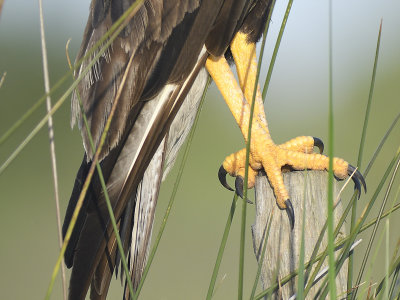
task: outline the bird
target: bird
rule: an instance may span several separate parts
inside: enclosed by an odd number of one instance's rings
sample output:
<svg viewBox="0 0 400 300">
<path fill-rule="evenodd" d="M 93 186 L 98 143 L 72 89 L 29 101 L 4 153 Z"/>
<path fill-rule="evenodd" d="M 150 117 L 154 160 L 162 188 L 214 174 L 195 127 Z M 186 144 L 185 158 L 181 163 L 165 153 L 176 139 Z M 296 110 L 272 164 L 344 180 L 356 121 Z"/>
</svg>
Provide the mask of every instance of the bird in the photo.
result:
<svg viewBox="0 0 400 300">
<path fill-rule="evenodd" d="M 82 77 L 72 97 L 71 106 L 72 113 L 71 126 L 77 125 L 81 132 L 84 148 L 83 160 L 77 173 L 64 221 L 62 232 L 65 237 L 85 181 L 94 160 L 96 151 L 125 253 L 129 260 L 129 276 L 124 280 L 130 280 L 135 290 L 138 286 L 147 260 L 160 185 L 173 165 L 179 149 L 189 132 L 198 109 L 201 95 L 209 75 L 213 79 L 232 113 L 246 142 L 248 137 L 249 117 L 256 77 L 257 64 L 255 44 L 261 38 L 273 0 L 92 0 L 81 46 L 75 61 L 81 63 L 76 70 L 76 78 Z M 106 299 L 111 279 L 120 261 L 99 173 L 95 172 L 88 189 L 63 257 L 68 268 L 72 268 L 69 286 L 69 299 L 84 299 L 90 290 L 90 299 Z M 274 190 L 278 207 L 287 212 L 292 228 L 295 221 L 294 210 L 282 179 L 281 168 L 287 164 L 294 169 L 328 170 L 329 157 L 313 152 L 314 146 L 324 148 L 321 139 L 306 136 L 296 138 L 277 146 L 270 137 L 259 87 L 256 91 L 250 150 L 248 188 L 254 187 L 255 177 L 260 170 L 264 170 Z M 243 197 L 245 158 L 246 153 L 244 148 L 226 157 L 217 174 L 222 185 L 233 190 L 226 182 L 227 173 L 235 177 L 235 192 Z M 354 173 L 353 180 L 360 191 L 365 182 L 358 170 L 340 158 L 334 158 L 333 169 L 336 178 L 343 179 Z M 114 39 L 102 39 L 109 29 L 129 11 L 132 11 L 123 28 Z M 106 46 L 104 53 L 95 47 L 99 42 Z M 236 66 L 238 77 L 237 82 L 231 68 L 232 63 Z M 103 145 L 101 138 L 110 118 Z M 125 289 L 124 298 L 130 299 L 129 290 Z M 98 58 L 92 65 L 93 59 L 97 54 Z"/>
</svg>

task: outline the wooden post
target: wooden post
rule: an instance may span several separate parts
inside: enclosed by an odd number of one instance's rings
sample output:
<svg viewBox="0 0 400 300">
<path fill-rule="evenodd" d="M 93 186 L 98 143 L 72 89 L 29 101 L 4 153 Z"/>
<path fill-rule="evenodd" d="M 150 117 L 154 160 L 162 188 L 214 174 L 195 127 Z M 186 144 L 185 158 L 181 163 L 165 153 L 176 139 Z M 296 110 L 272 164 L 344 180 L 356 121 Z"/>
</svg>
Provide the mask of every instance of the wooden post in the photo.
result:
<svg viewBox="0 0 400 300">
<path fill-rule="evenodd" d="M 266 176 L 258 176 L 256 180 L 255 198 L 256 214 L 255 223 L 252 228 L 254 250 L 258 261 L 260 259 L 262 248 L 261 242 L 264 238 L 271 210 L 273 210 L 273 216 L 269 238 L 267 242 L 267 247 L 262 267 L 261 279 L 264 290 L 275 283 L 281 278 L 291 273 L 298 268 L 302 227 L 303 204 L 305 200 L 305 263 L 309 260 L 321 230 L 327 218 L 327 188 L 328 172 L 314 171 L 303 172 L 297 171 L 284 174 L 284 181 L 290 195 L 295 213 L 295 228 L 291 231 L 286 211 L 280 210 L 276 204 L 274 195 Z M 278 293 L 274 293 L 274 299 L 288 299 L 296 293 L 297 285 L 297 275 L 293 280 L 281 287 Z M 337 295 L 345 293 L 347 281 L 347 262 L 342 268 L 336 279 L 337 289 Z M 335 211 L 335 223 L 336 225 L 342 213 L 342 206 L 340 202 Z M 320 286 L 321 280 L 310 291 L 307 297 L 311 299 Z M 321 253 L 327 246 L 326 232 L 318 253 Z M 334 195 L 339 192 L 338 184 L 335 182 Z M 342 228 L 338 238 L 342 236 L 344 228 Z M 326 258 L 323 266 L 327 265 Z M 306 197 L 303 196 L 306 190 Z"/>
</svg>

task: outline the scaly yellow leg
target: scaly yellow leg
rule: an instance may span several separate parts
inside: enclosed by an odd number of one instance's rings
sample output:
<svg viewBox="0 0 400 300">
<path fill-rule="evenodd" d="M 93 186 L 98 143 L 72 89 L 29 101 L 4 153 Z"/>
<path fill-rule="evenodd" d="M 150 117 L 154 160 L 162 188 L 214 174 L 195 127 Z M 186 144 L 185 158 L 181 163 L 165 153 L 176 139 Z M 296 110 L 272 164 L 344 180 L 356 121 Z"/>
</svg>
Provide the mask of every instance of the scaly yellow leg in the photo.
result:
<svg viewBox="0 0 400 300">
<path fill-rule="evenodd" d="M 280 145 L 276 145 L 272 140 L 269 132 L 259 87 L 257 87 L 254 117 L 252 121 L 252 137 L 250 145 L 250 163 L 248 185 L 249 189 L 254 186 L 257 171 L 263 168 L 274 190 L 278 206 L 287 210 L 292 227 L 294 223 L 294 212 L 286 189 L 283 182 L 281 167 L 288 165 L 297 170 L 307 169 L 320 170 L 328 170 L 329 158 L 320 154 L 312 153 L 314 146 L 318 146 L 322 153 L 323 145 L 319 139 L 308 137 L 298 137 Z M 247 143 L 251 103 L 256 79 L 257 65 L 254 43 L 248 43 L 245 34 L 238 32 L 231 44 L 231 49 L 238 73 L 239 80 L 238 84 L 227 62 L 224 57 L 209 57 L 206 62 L 206 67 L 216 84 L 233 115 Z M 221 168 L 219 175 L 222 184 L 229 188 L 224 177 L 228 173 L 238 179 L 243 181 L 245 165 L 245 148 L 225 158 Z M 345 178 L 356 169 L 340 158 L 334 158 L 333 169 L 335 176 L 341 179 Z M 358 172 L 354 178 L 357 189 L 361 189 L 360 181 L 366 187 L 362 175 Z M 243 194 L 236 188 L 238 195 Z"/>
<path fill-rule="evenodd" d="M 236 66 L 239 79 L 239 83 L 241 88 L 248 103 L 250 104 L 252 100 L 256 77 L 257 71 L 256 48 L 254 43 L 247 43 L 245 34 L 239 32 L 232 41 L 231 46 L 231 50 Z M 262 99 L 259 85 L 258 84 L 255 100 L 256 101 L 255 108 L 255 115 L 257 115 L 260 121 L 262 121 L 267 127 L 266 115 L 265 117 L 264 107 Z"/>
</svg>

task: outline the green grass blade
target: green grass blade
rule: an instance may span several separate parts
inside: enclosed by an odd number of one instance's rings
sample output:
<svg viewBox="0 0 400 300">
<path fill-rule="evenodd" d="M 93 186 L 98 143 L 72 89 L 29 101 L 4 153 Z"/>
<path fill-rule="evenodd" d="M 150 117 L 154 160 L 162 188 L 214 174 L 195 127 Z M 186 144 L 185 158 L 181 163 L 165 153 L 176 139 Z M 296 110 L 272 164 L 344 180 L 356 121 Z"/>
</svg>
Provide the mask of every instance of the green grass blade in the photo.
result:
<svg viewBox="0 0 400 300">
<path fill-rule="evenodd" d="M 389 299 L 389 292 L 388 288 L 389 276 L 389 237 L 390 239 L 389 233 L 390 229 L 389 220 L 388 218 L 386 221 L 386 250 L 385 265 L 385 269 L 386 273 L 385 280 L 384 299 Z"/>
<path fill-rule="evenodd" d="M 97 149 L 90 168 L 75 209 L 64 240 L 63 246 L 60 252 L 60 254 L 53 272 L 52 279 L 48 289 L 45 299 L 49 299 L 51 294 L 52 288 L 54 284 L 55 276 L 58 272 L 61 262 L 63 254 L 64 255 L 66 247 L 69 241 L 71 234 L 85 197 L 88 188 L 94 173 L 94 167 L 96 167 L 101 185 L 103 190 L 106 204 L 117 243 L 118 249 L 121 255 L 121 260 L 126 276 L 129 276 L 129 271 L 127 265 L 125 256 L 115 219 L 112 207 L 108 195 L 105 182 L 100 165 L 98 160 L 101 149 L 105 141 L 107 133 L 119 99 L 121 88 L 123 86 L 126 79 L 127 70 L 129 70 L 132 60 L 132 58 L 129 62 L 115 99 L 108 118 Z M 128 281 L 129 290 L 133 293 L 133 288 L 132 283 Z M 90 134 L 90 129 L 86 120 L 85 125 L 89 136 Z M 90 137 L 91 143 L 91 147 L 94 149 L 93 141 Z M 86 119 L 85 114 L 83 114 L 84 121 Z"/>
<path fill-rule="evenodd" d="M 395 177 L 399 168 L 400 162 L 400 157 L 397 161 L 395 168 L 391 177 L 389 181 L 389 183 L 377 217 L 377 221 L 374 226 L 372 233 L 371 233 L 369 242 L 362 261 L 361 266 L 358 273 L 357 279 L 355 285 L 356 287 L 353 291 L 353 296 L 351 297 L 355 298 L 357 293 L 357 287 L 360 284 L 365 267 L 367 263 L 371 248 L 378 228 L 381 220 L 384 209 L 388 200 L 389 195 L 392 188 Z"/>
<path fill-rule="evenodd" d="M 388 299 L 393 299 L 394 289 L 395 291 L 397 281 L 398 279 L 399 272 L 400 270 L 400 266 L 397 266 L 395 269 L 394 275 L 393 275 L 391 283 L 389 292 Z"/>
<path fill-rule="evenodd" d="M 326 248 L 324 252 L 322 254 L 322 259 L 320 259 L 311 276 L 308 280 L 308 283 L 305 290 L 304 295 L 306 297 L 311 288 L 313 283 L 321 269 L 323 263 L 325 258 L 328 254 L 328 248 Z M 339 221 L 334 233 L 334 239 L 336 238 L 340 231 L 340 229 L 345 221 L 348 214 L 349 213 L 352 206 L 352 202 L 357 200 L 357 198 L 354 194 L 353 196 L 348 204 Z M 327 226 L 327 221 L 326 221 L 322 229 L 315 247 L 311 256 L 310 261 L 312 261 L 316 254 L 319 248 L 325 233 Z M 308 274 L 311 270 L 311 264 L 308 269 L 309 269 L 307 276 L 308 278 Z"/>
<path fill-rule="evenodd" d="M 371 81 L 369 93 L 366 110 L 364 120 L 363 128 L 360 143 L 357 163 L 357 167 L 361 169 L 363 155 L 368 124 L 373 95 L 375 85 L 376 73 L 378 62 L 380 47 L 382 28 L 382 21 L 381 19 L 377 41 L 374 63 Z"/>
<path fill-rule="evenodd" d="M 53 271 L 50 283 L 46 293 L 45 299 L 49 299 L 54 285 L 55 279 L 58 273 L 60 266 L 63 257 L 73 229 L 84 199 L 92 177 L 93 176 L 95 165 L 99 170 L 100 168 L 98 162 L 99 155 L 104 142 L 120 96 L 122 86 L 123 86 L 126 79 L 126 70 L 124 76 L 122 79 L 120 86 L 111 109 L 104 129 L 100 139 L 99 145 L 94 156 L 93 160 L 86 179 L 84 183 L 72 217 L 64 239 L 63 245 L 60 252 L 55 265 Z M 111 42 L 119 33 L 124 27 L 123 21 L 124 22 L 128 21 L 128 16 L 133 17 L 134 9 L 138 7 L 139 2 L 137 1 L 131 5 L 127 12 L 123 14 L 117 22 L 122 25 L 117 28 L 112 38 L 99 50 L 104 52 L 107 49 Z M 125 260 L 125 265 L 124 263 L 125 256 L 119 238 L 119 234 L 115 223 L 115 219 L 111 208 L 110 218 L 112 223 L 114 232 L 116 236 L 119 250 L 121 254 L 121 259 L 126 274 L 130 274 Z M 69 95 L 77 85 L 77 84 L 93 65 L 102 53 L 100 51 L 89 64 L 87 67 L 74 83 L 71 85 L 66 93 L 64 93 L 65 98 L 68 91 L 69 91 Z M 128 287 L 133 295 L 133 289 L 132 284 L 128 282 Z M 108 195 L 105 195 L 107 207 L 112 207 L 107 199 Z M 125 69 L 129 70 L 132 61 L 132 57 Z M 58 101 L 49 114 L 54 112 L 58 103 L 62 102 Z M 100 169 L 99 177 L 102 175 Z"/>
<path fill-rule="evenodd" d="M 129 271 L 124 251 L 117 226 L 113 211 L 109 197 L 106 185 L 104 178 L 99 161 L 97 159 L 96 163 L 96 167 L 104 196 L 114 233 L 115 234 L 118 248 L 121 258 L 121 263 L 125 273 L 126 277 L 129 278 Z M 83 108 L 82 102 L 80 100 L 80 106 L 85 125 L 88 135 L 92 151 L 96 150 L 95 149 L 94 143 L 90 132 L 90 128 L 85 114 Z M 133 287 L 132 282 L 128 279 L 128 288 L 133 295 Z M 103 136 L 105 137 L 108 131 L 108 125 L 104 131 Z M 112 119 L 112 115 L 110 113 L 110 119 Z M 101 143 L 98 149 L 101 149 Z"/>
<path fill-rule="evenodd" d="M 255 294 L 260 275 L 261 273 L 262 265 L 264 261 L 265 254 L 271 227 L 273 214 L 273 210 L 272 210 L 269 216 L 267 227 L 265 235 L 265 239 L 263 241 L 263 246 L 262 250 L 261 255 L 258 260 L 258 264 L 257 271 L 253 285 L 252 291 L 251 293 L 250 300 L 254 299 Z M 260 245 L 261 247 L 261 242 Z"/>
<path fill-rule="evenodd" d="M 366 168 L 364 173 L 364 177 L 367 177 L 368 174 L 381 150 L 387 139 L 396 125 L 400 118 L 400 112 L 395 118 L 392 123 L 389 127 L 385 134 L 381 140 L 374 153 L 369 163 Z"/>
<path fill-rule="evenodd" d="M 333 104 L 333 61 L 332 54 L 333 50 L 332 41 L 333 37 L 332 36 L 332 0 L 330 0 L 329 3 L 329 139 L 328 137 L 329 142 L 328 153 L 329 159 L 328 182 L 328 205 L 327 209 L 328 219 L 327 223 L 328 235 L 328 263 L 329 269 L 328 273 L 329 283 L 330 299 L 336 299 L 335 265 L 334 248 L 334 236 L 333 229 L 334 225 L 333 214 L 333 182 L 334 178 L 333 169 L 333 162 L 334 152 L 333 148 L 334 138 L 334 127 Z"/>
<path fill-rule="evenodd" d="M 50 151 L 50 159 L 52 167 L 52 171 L 54 194 L 54 199 L 56 210 L 56 215 L 57 233 L 59 246 L 60 250 L 63 242 L 61 224 L 60 203 L 59 192 L 58 176 L 56 155 L 55 144 L 55 137 L 53 120 L 51 115 L 48 120 L 48 131 Z M 45 35 L 44 24 L 43 5 L 43 1 L 39 0 L 39 11 L 40 31 L 41 41 L 42 63 L 45 93 L 49 95 L 50 89 L 50 80 L 48 62 L 46 39 Z M 65 264 L 61 263 L 61 277 L 63 293 L 63 299 L 66 300 L 67 298 L 67 292 L 66 269 Z M 51 97 L 47 95 L 46 100 L 46 105 L 47 113 L 51 108 Z"/>
<path fill-rule="evenodd" d="M 385 231 L 382 231 L 380 235 L 376 242 L 376 243 L 373 249 L 373 253 L 369 259 L 368 264 L 369 262 L 369 267 L 365 277 L 367 279 L 363 282 L 368 282 L 371 277 L 374 270 L 374 265 L 378 257 L 378 256 L 382 256 L 381 248 L 383 244 L 383 242 L 385 238 Z M 366 297 L 365 292 L 369 291 L 369 286 L 368 289 L 365 289 L 364 288 L 363 294 L 356 295 L 359 297 L 357 298 L 365 299 Z M 361 283 L 360 287 L 363 286 Z"/>
<path fill-rule="evenodd" d="M 367 134 L 368 121 L 369 119 L 371 108 L 372 99 L 374 92 L 375 85 L 376 71 L 378 64 L 379 51 L 381 43 L 382 27 L 382 19 L 379 28 L 378 39 L 376 43 L 375 57 L 374 62 L 374 66 L 372 72 L 371 85 L 370 83 L 368 98 L 367 107 L 365 111 L 364 123 L 362 132 L 361 136 L 360 147 L 358 151 L 357 167 L 361 168 L 363 155 L 364 151 L 365 142 L 365 138 Z"/>
<path fill-rule="evenodd" d="M 97 159 L 96 163 L 96 167 L 104 195 L 106 202 L 107 207 L 114 233 L 116 238 L 117 244 L 121 259 L 122 266 L 124 270 L 125 274 L 127 278 L 130 278 L 130 273 L 128 267 L 127 262 L 124 251 L 119 232 L 114 215 L 113 209 L 109 198 L 107 190 L 106 185 L 101 168 L 99 161 Z M 127 282 L 130 293 L 132 296 L 134 292 L 132 282 L 131 280 L 127 279 Z"/>
<path fill-rule="evenodd" d="M 305 265 L 306 268 L 312 268 L 310 267 L 318 261 L 322 266 L 322 260 L 324 260 L 327 254 L 327 248 L 322 252 L 317 255 L 313 255 L 310 259 Z M 255 296 L 255 299 L 260 299 L 265 296 L 274 292 L 279 288 L 278 284 L 275 284 L 270 287 L 259 294 Z M 298 275 L 298 269 L 293 272 L 281 278 L 280 283 L 282 286 L 288 282 L 294 277 Z M 351 236 L 349 235 L 338 241 L 335 244 L 335 249 L 341 248 L 350 240 Z M 376 223 L 378 219 L 373 219 L 368 223 L 364 225 L 360 228 L 359 233 L 361 233 L 368 229 Z M 389 216 L 392 213 L 400 208 L 400 204 L 397 204 L 391 209 L 385 212 L 382 216 L 382 218 Z M 350 201 L 345 211 L 349 212 L 352 204 Z M 309 280 L 310 282 L 314 282 L 316 276 L 312 276 Z M 306 297 L 308 291 L 306 288 L 304 297 Z M 343 221 L 346 217 L 346 214 L 342 215 Z M 314 274 L 316 275 L 318 274 L 320 268 L 316 267 L 318 268 L 318 272 Z M 337 230 L 341 226 L 337 225 Z M 312 286 L 310 283 L 310 288 Z M 326 222 L 325 227 L 326 229 Z"/>
<path fill-rule="evenodd" d="M 357 167 L 361 168 L 366 136 L 369 117 L 370 117 L 370 111 L 372 100 L 375 83 L 376 73 L 378 62 L 379 53 L 382 28 L 382 19 L 381 21 L 378 36 L 375 55 L 373 70 L 368 99 L 365 115 L 362 133 L 360 143 L 357 163 Z M 352 279 L 353 281 L 353 267 L 354 269 L 353 255 L 350 255 L 348 265 L 347 288 L 348 291 L 351 291 L 353 286 Z M 357 200 L 353 204 L 351 220 L 350 231 L 354 228 L 356 219 L 357 207 Z M 351 295 L 354 300 L 354 297 L 350 294 L 348 296 L 349 300 Z"/>
<path fill-rule="evenodd" d="M 87 67 L 82 71 L 80 75 L 71 85 L 67 90 L 59 99 L 53 107 L 20 144 L 0 167 L 0 175 L 19 154 L 46 123 L 51 115 L 52 116 L 76 88 L 79 83 L 89 71 L 103 53 L 108 49 L 112 42 L 119 34 L 123 29 L 126 24 L 136 11 L 138 7 L 144 0 L 137 0 L 130 7 L 113 25 L 109 30 L 81 60 L 76 64 L 79 65 L 97 49 L 96 47 L 102 46 L 91 61 L 89 62 Z M 44 102 L 46 97 L 50 95 L 54 91 L 66 80 L 71 76 L 71 71 L 68 71 L 66 75 L 50 90 L 50 94 L 47 94 L 41 97 L 28 112 L 23 115 L 0 139 L 0 145 L 8 139 L 23 123 L 28 117 L 32 115 L 35 110 Z M 111 39 L 108 37 L 112 33 Z M 76 69 L 79 66 L 75 66 Z"/>
<path fill-rule="evenodd" d="M 355 228 L 348 237 L 344 239 L 345 243 L 344 249 L 341 256 L 336 265 L 336 273 L 339 272 L 344 262 L 347 258 L 347 254 L 358 233 L 360 233 L 362 228 L 366 228 L 366 226 L 361 227 L 365 221 L 379 194 L 396 161 L 400 156 L 400 148 L 399 148 L 394 158 L 393 158 L 372 197 L 370 201 L 364 209 L 362 214 L 357 223 Z M 324 290 L 324 283 L 326 286 L 327 280 L 326 278 L 322 287 L 321 285 L 320 291 L 323 290 L 323 293 L 321 297 L 326 297 L 329 289 L 326 287 Z"/>
<path fill-rule="evenodd" d="M 393 212 L 398 210 L 399 208 L 400 210 L 400 203 L 396 204 L 398 205 L 394 205 L 392 209 L 390 209 L 384 213 L 382 214 L 381 219 L 382 219 L 392 214 Z M 368 223 L 362 226 L 360 230 L 360 233 L 373 226 L 378 220 L 378 218 L 375 218 Z"/>
<path fill-rule="evenodd" d="M 280 287 L 284 285 L 294 278 L 294 277 L 298 275 L 300 269 L 296 269 L 291 273 L 281 278 L 280 279 L 278 284 L 278 282 L 272 285 L 267 289 L 263 291 L 256 295 L 254 299 L 260 299 L 277 291 Z M 309 260 L 306 264 L 305 262 L 305 268 L 307 268 L 320 261 L 325 259 L 327 253 L 327 249 L 322 253 L 318 254 L 313 260 Z M 335 243 L 335 249 L 339 249 L 343 247 L 343 246 L 349 239 L 349 237 L 347 237 Z M 352 247 L 354 247 L 359 244 L 357 243 L 352 245 Z M 306 298 L 306 294 L 304 297 Z"/>
<path fill-rule="evenodd" d="M 238 287 L 238 299 L 241 300 L 243 297 L 243 289 L 244 267 L 244 257 L 245 251 L 244 251 L 246 231 L 247 200 L 248 186 L 248 176 L 249 160 L 251 140 L 251 132 L 254 114 L 255 102 L 257 91 L 258 85 L 261 66 L 263 58 L 265 43 L 273 8 L 276 2 L 273 2 L 264 30 L 263 35 L 263 39 L 261 48 L 260 57 L 258 63 L 256 76 L 255 83 L 253 89 L 253 93 L 250 112 L 248 132 L 246 146 L 245 174 L 244 179 L 243 196 L 242 207 L 241 222 L 240 239 L 239 264 Z"/>
<path fill-rule="evenodd" d="M 8 72 L 4 71 L 0 78 L 0 88 L 1 88 L 5 80 L 7 73 Z M 1 12 L 1 7 L 0 10 Z"/>
<path fill-rule="evenodd" d="M 388 271 L 388 275 L 389 277 L 395 272 L 399 272 L 400 264 L 400 257 L 398 257 L 391 265 Z M 385 284 L 386 279 L 386 275 L 385 274 L 385 278 L 382 279 L 377 289 L 376 290 L 376 294 L 380 293 Z"/>
<path fill-rule="evenodd" d="M 77 85 L 73 83 L 54 105 L 50 111 L 44 116 L 34 128 L 26 137 L 17 147 L 0 167 L 0 176 L 7 168 L 20 153 L 25 147 L 36 135 L 42 127 L 46 125 L 49 118 L 51 116 L 58 110 Z M 34 106 L 3 135 L 2 139 L 6 140 L 35 110 L 39 107 L 42 102 L 42 97 Z M 46 96 L 43 96 L 43 103 L 44 101 Z"/>
<path fill-rule="evenodd" d="M 273 1 L 264 30 L 263 35 L 263 39 L 261 48 L 260 57 L 258 62 L 256 78 L 254 86 L 250 112 L 250 116 L 247 139 L 246 140 L 246 150 L 245 171 L 243 193 L 244 198 L 242 202 L 241 226 L 240 235 L 240 241 L 239 264 L 238 287 L 238 299 L 241 300 L 243 297 L 243 289 L 244 267 L 244 258 L 245 250 L 244 252 L 245 240 L 246 226 L 247 204 L 248 182 L 248 176 L 249 160 L 251 140 L 251 132 L 253 120 L 255 103 L 260 72 L 263 57 L 266 38 L 275 2 Z M 272 73 L 273 66 L 270 65 L 270 69 Z M 275 58 L 278 51 L 276 49 Z M 282 21 L 285 22 L 285 19 Z M 294 0 L 290 0 L 291 2 Z"/>
<path fill-rule="evenodd" d="M 390 265 L 390 269 L 389 276 L 393 273 L 394 270 L 395 274 L 392 279 L 392 281 L 390 287 L 388 299 L 392 299 L 393 290 L 397 281 L 398 271 L 398 265 L 396 265 L 396 258 L 398 254 L 398 252 L 400 248 L 400 240 L 398 240 L 398 241 L 393 254 Z M 400 193 L 400 185 L 397 190 L 390 209 L 384 213 L 382 215 L 379 220 L 380 220 L 389 215 L 395 210 L 399 208 L 400 208 L 400 202 L 396 205 L 394 205 L 395 201 L 397 200 Z M 382 280 L 376 291 L 377 295 L 381 289 L 384 282 L 384 280 Z M 377 218 L 373 220 L 374 224 L 378 221 L 378 218 Z M 368 225 L 364 225 L 363 227 L 370 225 L 369 223 Z M 369 276 L 366 277 L 369 278 Z M 363 297 L 363 295 L 360 296 Z"/>
<path fill-rule="evenodd" d="M 347 205 L 336 227 L 334 234 L 334 238 L 336 239 L 340 231 L 340 229 L 345 221 L 354 201 L 357 201 L 358 197 L 356 191 L 355 191 L 350 201 Z M 310 261 L 313 261 L 315 257 L 318 252 L 324 234 L 327 227 L 327 223 L 326 221 L 321 231 L 318 239 L 314 247 L 313 253 L 310 258 Z M 318 264 L 315 268 L 310 279 L 308 280 L 309 282 L 306 287 L 305 292 L 305 298 L 312 286 L 311 284 L 315 279 L 322 266 L 323 260 L 320 260 Z M 369 222 L 369 224 L 363 226 L 360 230 L 361 233 L 363 231 L 375 224 L 376 220 Z M 386 212 L 382 215 L 385 217 L 395 210 L 399 209 L 400 205 L 398 205 L 393 207 L 393 209 Z M 308 266 L 306 274 L 306 281 L 307 281 L 309 274 L 311 270 L 311 266 Z M 325 250 L 324 255 L 327 254 Z M 347 240 L 346 238 L 341 241 Z"/>
<path fill-rule="evenodd" d="M 311 288 L 314 281 L 322 266 L 323 260 L 320 260 L 318 264 L 315 268 L 313 273 L 309 279 L 309 275 L 311 271 L 311 264 L 306 268 L 305 281 L 309 282 L 306 287 L 304 297 L 306 297 L 308 293 Z M 358 199 L 354 193 L 353 196 L 347 205 L 341 216 L 335 229 L 334 235 L 334 239 L 336 239 L 341 229 L 352 206 L 352 202 Z M 321 245 L 325 232 L 327 228 L 327 220 L 323 226 L 319 235 L 317 242 L 316 242 L 312 253 L 310 257 L 310 261 L 313 261 L 317 254 Z M 324 259 L 327 254 L 327 252 L 324 252 Z M 336 206 L 338 204 L 335 204 L 335 208 Z"/>
<path fill-rule="evenodd" d="M 110 219 L 116 238 L 118 250 L 120 254 L 121 258 L 121 264 L 124 271 L 126 277 L 129 278 L 130 275 L 125 255 L 116 222 L 111 204 L 105 182 L 101 167 L 99 162 L 97 159 L 96 164 L 96 169 L 98 173 L 99 178 L 106 203 L 109 215 L 110 215 Z M 84 121 L 85 128 L 87 132 L 91 148 L 93 152 L 96 150 L 90 130 L 86 115 L 84 111 L 82 102 L 79 95 L 77 93 L 79 101 L 81 113 Z M 128 288 L 131 294 L 133 293 L 133 287 L 132 283 L 128 280 Z M 109 132 L 105 128 L 104 133 Z"/>
<path fill-rule="evenodd" d="M 238 287 L 238 300 L 244 299 L 243 298 L 243 290 L 244 268 L 244 253 L 246 226 L 246 221 L 247 203 L 246 199 L 247 193 L 244 193 L 244 198 L 242 202 L 241 226 L 240 235 L 240 244 L 239 246 L 240 250 L 239 257 L 239 266 Z M 245 192 L 247 188 L 246 179 L 246 175 L 245 178 L 245 186 L 244 190 Z M 246 159 L 246 167 L 248 162 Z M 244 174 L 248 175 L 248 171 Z"/>
<path fill-rule="evenodd" d="M 376 200 L 386 181 L 396 162 L 400 157 L 400 146 L 395 155 L 386 170 L 374 193 L 369 202 L 364 209 L 358 221 L 357 222 L 355 227 L 349 236 L 349 238 L 346 242 L 343 250 L 341 256 L 337 262 L 336 267 L 336 272 L 339 272 L 344 263 L 347 258 L 347 254 L 351 246 L 359 232 L 361 227 L 365 221 L 371 210 Z M 321 296 L 322 297 L 326 297 L 328 292 L 328 288 L 325 288 Z"/>
<path fill-rule="evenodd" d="M 114 232 L 116 236 L 117 245 L 121 258 L 121 264 L 127 279 L 130 275 L 125 255 L 116 222 L 111 204 L 103 175 L 99 161 L 97 159 L 96 163 L 96 167 L 101 185 L 102 189 L 105 199 L 108 211 Z M 79 93 L 76 91 L 80 107 L 81 114 L 83 119 L 86 131 L 88 136 L 91 149 L 93 153 L 96 151 L 92 136 L 86 115 L 83 106 Z M 131 294 L 133 294 L 133 286 L 131 282 L 128 282 L 128 288 Z M 103 134 L 104 136 L 108 133 L 108 128 L 105 128 Z M 72 70 L 72 66 L 69 59 L 68 53 L 67 51 L 67 56 L 70 67 Z M 112 119 L 112 115 L 110 115 L 110 119 Z M 101 145 L 99 147 L 101 150 Z M 79 214 L 80 207 L 78 211 Z"/>
<path fill-rule="evenodd" d="M 226 223 L 223 235 L 221 241 L 217 256 L 217 257 L 213 270 L 207 294 L 206 299 L 209 300 L 212 298 L 215 285 L 218 273 L 223 256 L 223 255 L 229 234 L 234 215 L 236 207 L 238 197 L 236 193 L 235 192 L 234 196 Z"/>
<path fill-rule="evenodd" d="M 399 272 L 399 266 L 395 266 L 395 261 L 397 256 L 400 249 L 400 239 L 398 239 L 393 255 L 390 267 L 393 268 L 394 265 L 395 267 L 395 269 L 394 274 L 392 278 L 389 291 L 389 295 L 388 297 L 389 299 L 393 299 L 394 290 L 395 290 Z M 396 195 L 393 201 L 393 203 L 397 199 L 400 192 L 400 185 L 396 193 Z M 393 210 L 394 205 L 391 206 L 393 206 L 392 208 Z"/>
<path fill-rule="evenodd" d="M 304 263 L 305 251 L 305 226 L 306 206 L 305 206 L 307 194 L 307 181 L 308 173 L 306 169 L 305 173 L 304 192 L 303 205 L 302 224 L 301 241 L 299 257 L 299 270 L 298 279 L 297 290 L 297 294 L 296 298 L 300 299 L 304 299 L 305 277 L 305 267 Z"/>
<path fill-rule="evenodd" d="M 22 117 L 15 122 L 0 138 L 0 145 L 1 145 L 7 141 L 9 137 L 11 137 L 15 132 L 29 117 L 33 115 L 33 114 L 45 101 L 47 96 L 52 94 L 55 91 L 72 75 L 72 71 L 69 71 L 51 88 L 49 94 L 47 94 L 43 95 L 40 99 L 35 102 L 31 108 L 22 115 Z"/>
<path fill-rule="evenodd" d="M 280 45 L 283 35 L 287 22 L 291 9 L 293 2 L 293 0 L 289 0 L 287 6 L 283 20 L 280 29 L 277 40 L 276 42 L 271 60 L 267 74 L 266 80 L 265 80 L 263 89 L 262 93 L 262 97 L 265 103 L 266 96 L 268 89 L 273 70 Z"/>
</svg>

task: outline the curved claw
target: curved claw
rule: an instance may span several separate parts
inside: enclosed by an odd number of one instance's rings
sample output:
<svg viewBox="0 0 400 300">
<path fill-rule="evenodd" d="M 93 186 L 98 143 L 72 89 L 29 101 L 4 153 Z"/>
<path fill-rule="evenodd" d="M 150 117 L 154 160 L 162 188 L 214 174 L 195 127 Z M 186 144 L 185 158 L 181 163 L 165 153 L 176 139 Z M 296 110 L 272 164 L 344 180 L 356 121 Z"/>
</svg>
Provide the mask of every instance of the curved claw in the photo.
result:
<svg viewBox="0 0 400 300">
<path fill-rule="evenodd" d="M 231 191 L 234 191 L 229 185 L 226 180 L 227 171 L 226 171 L 222 165 L 220 166 L 218 173 L 218 177 L 221 184 L 227 189 Z"/>
<path fill-rule="evenodd" d="M 243 198 L 243 192 L 244 180 L 241 176 L 237 176 L 235 180 L 235 186 L 236 194 L 242 198 Z"/>
<path fill-rule="evenodd" d="M 236 194 L 242 198 L 243 200 L 244 196 L 243 192 L 244 186 L 244 180 L 241 176 L 237 176 L 235 182 Z M 246 199 L 246 202 L 250 204 L 253 204 L 253 202 L 248 199 Z"/>
<path fill-rule="evenodd" d="M 291 202 L 290 199 L 285 200 L 286 210 L 289 220 L 292 231 L 294 228 L 295 220 L 295 216 L 293 207 Z"/>
<path fill-rule="evenodd" d="M 320 151 L 320 154 L 322 154 L 324 150 L 324 144 L 322 140 L 318 138 L 314 137 L 313 138 L 314 142 L 314 146 L 318 147 Z"/>
<path fill-rule="evenodd" d="M 359 193 L 358 198 L 360 197 L 361 193 L 361 183 L 363 187 L 366 194 L 367 190 L 365 180 L 361 173 L 353 166 L 349 164 L 348 167 L 348 174 L 349 176 L 353 174 L 352 179 L 355 185 L 355 189 L 357 189 Z M 354 172 L 355 170 L 355 174 Z"/>
</svg>

